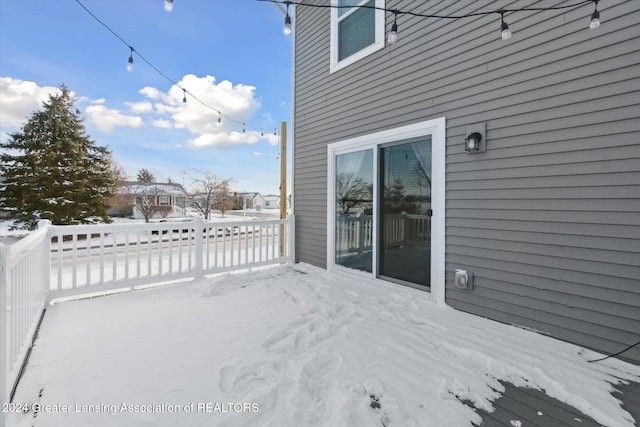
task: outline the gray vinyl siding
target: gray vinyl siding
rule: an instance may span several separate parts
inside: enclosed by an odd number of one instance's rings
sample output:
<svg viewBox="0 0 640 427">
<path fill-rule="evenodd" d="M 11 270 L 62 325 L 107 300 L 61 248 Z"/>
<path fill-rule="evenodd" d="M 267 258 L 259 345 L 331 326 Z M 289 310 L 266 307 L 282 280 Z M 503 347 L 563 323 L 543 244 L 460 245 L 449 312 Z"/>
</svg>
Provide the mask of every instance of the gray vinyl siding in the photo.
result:
<svg viewBox="0 0 640 427">
<path fill-rule="evenodd" d="M 327 144 L 345 139 L 444 116 L 446 120 L 446 301 L 450 306 L 500 321 L 520 325 L 603 352 L 614 353 L 640 339 L 640 1 L 609 1 L 600 1 L 602 26 L 593 32 L 587 28 L 593 5 L 565 11 L 519 13 L 506 17 L 514 36 L 507 43 L 499 38 L 499 15 L 459 20 L 433 20 L 399 16 L 399 42 L 330 75 L 329 71 L 329 9 L 296 8 L 294 168 L 297 260 L 326 267 Z M 437 1 L 388 1 L 386 7 L 449 14 L 499 9 L 515 2 Z M 486 122 L 487 152 L 469 155 L 462 150 L 466 124 Z M 458 291 L 451 286 L 455 268 L 466 268 L 474 273 L 474 291 Z M 640 364 L 640 349 L 625 352 L 626 359 Z M 387 15 L 387 30 L 393 16 Z"/>
</svg>

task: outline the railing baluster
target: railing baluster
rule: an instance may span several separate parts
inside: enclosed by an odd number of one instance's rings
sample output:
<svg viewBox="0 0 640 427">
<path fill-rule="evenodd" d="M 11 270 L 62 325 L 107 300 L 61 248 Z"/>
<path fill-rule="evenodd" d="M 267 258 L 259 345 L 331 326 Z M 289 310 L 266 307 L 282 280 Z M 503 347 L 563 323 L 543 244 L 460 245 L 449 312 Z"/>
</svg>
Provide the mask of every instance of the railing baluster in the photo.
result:
<svg viewBox="0 0 640 427">
<path fill-rule="evenodd" d="M 223 235 L 223 239 L 222 244 L 223 242 L 222 255 L 222 266 L 223 268 L 226 267 L 226 242 L 227 238 L 226 237 L 227 229 L 228 228 L 224 227 Z"/>
<path fill-rule="evenodd" d="M 211 229 L 205 222 L 204 229 L 205 248 L 206 254 L 206 262 L 204 267 L 207 271 L 210 267 L 210 233 Z"/>
<path fill-rule="evenodd" d="M 105 282 L 104 274 L 105 266 L 105 255 L 104 246 L 105 238 L 105 234 L 104 232 L 100 232 L 100 246 L 99 250 L 100 262 L 100 270 L 99 277 L 100 275 L 99 283 L 101 284 Z"/>
<path fill-rule="evenodd" d="M 277 253 L 276 250 L 277 246 L 276 245 L 276 230 L 280 229 L 278 228 L 280 227 L 272 226 L 272 232 L 273 236 L 272 241 L 272 248 L 271 257 L 273 258 L 267 258 L 269 259 L 273 259 L 277 258 L 276 253 Z"/>
<path fill-rule="evenodd" d="M 231 258 L 229 262 L 229 265 L 233 267 L 233 252 L 234 254 L 233 247 L 233 242 L 235 238 L 234 239 L 233 231 L 233 227 L 232 225 L 231 230 L 229 233 L 229 242 L 231 245 L 231 250 L 229 251 L 229 255 L 231 255 Z"/>
<path fill-rule="evenodd" d="M 141 235 L 140 231 L 136 231 L 136 244 L 137 248 L 136 253 L 136 278 L 140 278 L 142 274 L 141 273 Z"/>
<path fill-rule="evenodd" d="M 72 276 L 72 288 L 76 289 L 77 285 L 77 240 L 78 236 L 77 233 L 73 233 L 72 238 L 72 265 L 73 269 Z"/>
<path fill-rule="evenodd" d="M 86 261 L 86 285 L 90 285 L 91 283 L 91 235 L 92 234 L 88 233 L 86 239 L 86 247 L 85 251 Z"/>
<path fill-rule="evenodd" d="M 152 230 L 148 230 L 147 233 L 147 275 L 148 277 L 152 276 L 152 272 L 151 268 L 152 262 Z"/>
<path fill-rule="evenodd" d="M 63 259 L 63 254 L 62 235 L 58 233 L 57 237 L 58 257 L 58 269 L 57 274 L 58 280 L 56 285 L 56 289 L 62 289 L 62 281 Z"/>
<path fill-rule="evenodd" d="M 112 281 L 116 281 L 117 279 L 117 243 L 116 234 L 112 233 L 111 237 L 112 247 L 112 252 L 111 250 L 112 256 Z"/>
<path fill-rule="evenodd" d="M 162 260 L 163 256 L 162 252 L 163 238 L 163 231 L 165 230 L 160 230 L 158 234 L 158 276 L 162 276 Z"/>
<path fill-rule="evenodd" d="M 168 272 L 169 274 L 173 273 L 173 248 L 174 230 L 169 230 L 168 233 L 169 239 L 168 237 L 169 242 L 168 259 Z M 181 233 L 181 230 L 178 232 Z"/>
<path fill-rule="evenodd" d="M 128 233 L 124 233 L 124 239 L 125 237 L 124 246 L 124 255 L 125 275 L 125 279 L 129 279 L 129 264 L 130 260 L 129 253 L 129 235 Z"/>
<path fill-rule="evenodd" d="M 243 264 L 242 259 L 242 255 L 241 257 L 242 251 L 242 226 L 238 226 L 238 263 L 236 264 L 241 265 Z"/>
<path fill-rule="evenodd" d="M 256 227 L 254 223 L 252 226 L 252 255 L 251 262 L 255 262 L 256 257 L 255 256 L 255 241 Z"/>
</svg>

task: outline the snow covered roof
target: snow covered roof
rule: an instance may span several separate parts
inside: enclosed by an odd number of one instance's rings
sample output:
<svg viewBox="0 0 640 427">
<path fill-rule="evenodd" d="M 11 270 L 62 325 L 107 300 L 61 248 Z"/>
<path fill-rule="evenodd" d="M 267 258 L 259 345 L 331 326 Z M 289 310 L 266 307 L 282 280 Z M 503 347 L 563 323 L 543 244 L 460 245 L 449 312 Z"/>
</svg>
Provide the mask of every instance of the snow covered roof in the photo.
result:
<svg viewBox="0 0 640 427">
<path fill-rule="evenodd" d="M 147 193 L 155 193 L 159 195 L 168 195 L 181 196 L 187 194 L 184 188 L 181 184 L 175 183 L 147 183 L 132 181 L 126 181 L 123 186 L 128 190 L 126 192 L 134 194 Z"/>
<path fill-rule="evenodd" d="M 248 199 L 252 199 L 256 197 L 261 194 L 258 192 L 236 192 L 237 196 L 242 197 Z"/>
</svg>

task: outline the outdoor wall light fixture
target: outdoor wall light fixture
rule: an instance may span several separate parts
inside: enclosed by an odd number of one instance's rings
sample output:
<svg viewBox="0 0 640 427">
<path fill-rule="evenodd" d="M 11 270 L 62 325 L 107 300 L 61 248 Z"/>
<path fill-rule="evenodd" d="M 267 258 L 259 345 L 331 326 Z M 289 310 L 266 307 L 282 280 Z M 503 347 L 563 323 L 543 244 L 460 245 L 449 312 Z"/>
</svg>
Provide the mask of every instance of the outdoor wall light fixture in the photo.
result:
<svg viewBox="0 0 640 427">
<path fill-rule="evenodd" d="M 486 127 L 485 123 L 479 123 L 475 124 L 466 126 L 465 138 L 464 143 L 464 148 L 467 153 L 475 153 L 482 152 L 486 151 Z"/>
<path fill-rule="evenodd" d="M 480 147 L 480 142 L 482 141 L 482 137 L 480 133 L 476 132 L 474 132 L 470 134 L 465 138 L 465 151 L 470 152 L 478 151 Z"/>
</svg>

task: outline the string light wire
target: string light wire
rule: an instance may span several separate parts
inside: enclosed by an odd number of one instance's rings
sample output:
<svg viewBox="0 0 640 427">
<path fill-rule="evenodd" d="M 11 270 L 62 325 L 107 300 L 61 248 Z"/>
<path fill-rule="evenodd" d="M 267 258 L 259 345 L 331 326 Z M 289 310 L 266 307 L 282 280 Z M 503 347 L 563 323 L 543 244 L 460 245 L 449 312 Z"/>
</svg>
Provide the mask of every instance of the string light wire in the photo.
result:
<svg viewBox="0 0 640 427">
<path fill-rule="evenodd" d="M 511 36 L 508 26 L 504 21 L 504 14 L 507 13 L 511 14 L 515 12 L 560 10 L 576 8 L 589 4 L 595 3 L 596 8 L 591 17 L 590 29 L 595 29 L 599 27 L 599 13 L 597 9 L 598 0 L 583 0 L 569 5 L 542 7 L 503 8 L 495 10 L 456 15 L 446 15 L 422 13 L 406 10 L 391 9 L 384 7 L 373 6 L 365 4 L 359 6 L 349 5 L 324 4 L 304 3 L 302 1 L 280 0 L 255 0 L 261 2 L 267 2 L 286 5 L 287 9 L 291 5 L 302 7 L 333 9 L 347 9 L 358 8 L 378 10 L 394 14 L 394 21 L 391 31 L 388 36 L 388 43 L 393 44 L 397 39 L 397 19 L 398 15 L 405 15 L 422 18 L 445 19 L 456 20 L 473 17 L 484 16 L 495 14 L 501 14 L 501 33 L 503 40 L 508 40 Z M 288 13 L 285 19 L 285 27 L 289 30 L 285 33 L 290 35 L 291 20 Z"/>
<path fill-rule="evenodd" d="M 99 18 L 79 0 L 75 0 L 90 16 L 104 27 L 113 35 L 130 49 L 130 55 L 128 63 L 128 68 L 133 66 L 133 55 L 134 53 L 144 62 L 157 73 L 169 82 L 183 91 L 183 103 L 187 102 L 186 96 L 188 95 L 203 106 L 219 114 L 218 115 L 217 125 L 222 126 L 222 117 L 223 117 L 230 122 L 243 126 L 243 134 L 247 128 L 257 132 L 260 128 L 248 125 L 242 121 L 236 120 L 225 114 L 219 109 L 208 104 L 195 95 L 187 89 L 183 87 L 177 82 L 168 76 L 158 68 L 145 57 L 122 37 L 118 34 L 108 25 Z M 276 130 L 274 134 L 277 134 L 277 127 Z M 169 2 L 173 4 L 173 1 Z"/>
<path fill-rule="evenodd" d="M 350 9 L 355 7 L 379 10 L 400 15 L 406 15 L 424 18 L 447 19 L 458 19 L 495 14 L 499 14 L 504 12 L 542 11 L 555 10 L 559 10 L 579 7 L 596 2 L 596 0 L 583 0 L 572 4 L 561 6 L 539 7 L 526 7 L 514 9 L 508 8 L 503 8 L 496 10 L 457 15 L 446 15 L 430 14 L 404 10 L 393 9 L 382 7 L 366 5 L 355 6 L 351 5 L 340 5 L 324 4 L 302 3 L 301 1 L 281 0 L 255 0 L 261 2 L 276 3 L 286 5 L 293 5 L 302 7 L 323 8 Z"/>
<path fill-rule="evenodd" d="M 260 2 L 267 2 L 285 5 L 287 9 L 285 20 L 285 34 L 291 34 L 291 18 L 288 12 L 290 4 L 298 7 L 350 9 L 354 7 L 378 10 L 394 14 L 394 21 L 388 39 L 389 43 L 395 43 L 397 39 L 397 15 L 405 15 L 422 18 L 445 19 L 457 20 L 467 18 L 497 14 L 501 14 L 501 33 L 504 40 L 508 39 L 511 34 L 507 25 L 504 21 L 504 14 L 528 11 L 539 11 L 560 10 L 576 8 L 589 4 L 595 4 L 595 9 L 591 16 L 590 28 L 595 29 L 600 25 L 598 8 L 598 0 L 584 0 L 562 6 L 510 8 L 456 15 L 447 15 L 431 14 L 366 5 L 355 6 L 351 5 L 320 4 L 304 3 L 300 1 L 284 0 L 254 0 Z M 87 13 L 130 49 L 130 55 L 128 61 L 127 69 L 131 70 L 133 66 L 133 57 L 134 53 L 144 62 L 165 79 L 178 88 L 183 90 L 183 100 L 186 104 L 187 94 L 203 106 L 218 113 L 218 127 L 222 122 L 223 117 L 233 123 L 241 124 L 245 133 L 247 128 L 257 131 L 261 128 L 246 125 L 245 122 L 236 120 L 226 115 L 216 108 L 208 104 L 180 85 L 160 70 L 90 10 L 79 0 L 75 0 Z M 165 6 L 168 12 L 172 9 L 174 0 L 165 0 Z"/>
</svg>

